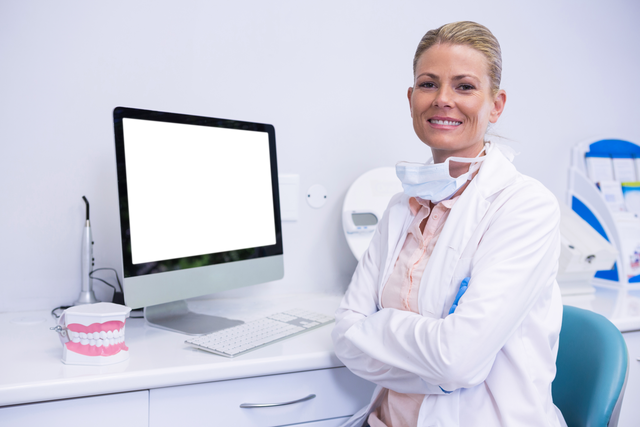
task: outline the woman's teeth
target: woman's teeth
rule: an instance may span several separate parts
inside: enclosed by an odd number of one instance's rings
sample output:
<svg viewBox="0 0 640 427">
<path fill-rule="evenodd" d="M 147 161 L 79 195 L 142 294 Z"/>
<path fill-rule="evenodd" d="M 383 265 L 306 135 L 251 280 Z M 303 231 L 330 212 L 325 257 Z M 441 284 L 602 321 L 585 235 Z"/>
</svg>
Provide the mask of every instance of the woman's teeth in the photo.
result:
<svg viewBox="0 0 640 427">
<path fill-rule="evenodd" d="M 462 122 L 455 121 L 441 120 L 437 120 L 431 119 L 433 120 L 429 120 L 432 124 L 445 125 L 453 126 L 457 126 L 461 124 Z"/>
</svg>

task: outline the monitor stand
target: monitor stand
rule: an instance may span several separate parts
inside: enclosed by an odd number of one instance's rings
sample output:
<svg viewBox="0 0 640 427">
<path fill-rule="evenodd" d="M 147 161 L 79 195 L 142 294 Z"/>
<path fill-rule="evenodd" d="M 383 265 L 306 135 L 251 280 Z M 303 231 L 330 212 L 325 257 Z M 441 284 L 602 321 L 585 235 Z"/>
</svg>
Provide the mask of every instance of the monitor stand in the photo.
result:
<svg viewBox="0 0 640 427">
<path fill-rule="evenodd" d="M 145 307 L 144 310 L 144 316 L 148 324 L 152 326 L 171 331 L 191 335 L 204 335 L 244 323 L 243 321 L 208 315 L 200 314 L 189 311 L 186 301 L 181 300 L 173 302 Z"/>
</svg>

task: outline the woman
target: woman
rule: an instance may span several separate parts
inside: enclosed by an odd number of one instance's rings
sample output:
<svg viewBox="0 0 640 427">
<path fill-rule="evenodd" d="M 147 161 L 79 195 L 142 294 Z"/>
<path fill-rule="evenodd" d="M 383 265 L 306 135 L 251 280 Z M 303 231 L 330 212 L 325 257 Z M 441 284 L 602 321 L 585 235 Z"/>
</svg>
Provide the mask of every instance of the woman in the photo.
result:
<svg viewBox="0 0 640 427">
<path fill-rule="evenodd" d="M 500 89 L 501 59 L 499 43 L 487 28 L 472 22 L 456 22 L 428 32 L 421 41 L 414 57 L 414 86 L 407 91 L 414 129 L 419 138 L 432 149 L 433 161 L 425 165 L 401 163 L 396 169 L 406 191 L 393 197 L 337 311 L 333 337 L 336 354 L 352 372 L 378 385 L 370 405 L 354 416 L 347 425 L 379 427 L 418 426 L 562 426 L 565 420 L 552 402 L 551 385 L 554 377 L 562 310 L 560 292 L 555 280 L 560 249 L 559 210 L 555 197 L 538 182 L 517 172 L 509 156 L 484 138 L 489 123 L 496 123 L 504 108 L 507 94 Z"/>
</svg>

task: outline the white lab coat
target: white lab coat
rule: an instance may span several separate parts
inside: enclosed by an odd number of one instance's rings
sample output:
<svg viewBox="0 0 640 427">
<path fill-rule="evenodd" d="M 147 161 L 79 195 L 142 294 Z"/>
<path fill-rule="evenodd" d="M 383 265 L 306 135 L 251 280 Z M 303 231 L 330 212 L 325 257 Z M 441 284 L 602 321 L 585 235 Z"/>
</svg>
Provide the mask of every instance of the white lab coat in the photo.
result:
<svg viewBox="0 0 640 427">
<path fill-rule="evenodd" d="M 382 387 L 405 393 L 425 394 L 419 413 L 418 426 L 466 427 L 481 426 L 561 426 L 566 424 L 552 401 L 551 384 L 555 376 L 555 365 L 562 314 L 562 303 L 556 279 L 560 249 L 560 213 L 556 198 L 537 181 L 519 173 L 496 144 L 490 144 L 479 172 L 453 207 L 424 272 L 419 291 L 419 314 L 395 309 L 382 309 L 380 305 L 382 289 L 393 269 L 413 218 L 405 194 L 397 194 L 391 201 L 337 311 L 333 335 L 335 354 L 356 375 L 378 384 L 371 402 L 344 425 L 360 427 L 378 403 Z M 471 277 L 468 288 L 454 314 L 447 314 L 464 277 Z"/>
</svg>

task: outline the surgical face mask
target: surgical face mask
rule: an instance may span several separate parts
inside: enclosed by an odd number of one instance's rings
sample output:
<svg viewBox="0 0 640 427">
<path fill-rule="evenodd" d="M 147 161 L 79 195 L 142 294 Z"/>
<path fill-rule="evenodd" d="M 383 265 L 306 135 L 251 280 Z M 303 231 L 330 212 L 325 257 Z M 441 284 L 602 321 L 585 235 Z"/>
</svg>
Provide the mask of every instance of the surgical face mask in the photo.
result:
<svg viewBox="0 0 640 427">
<path fill-rule="evenodd" d="M 443 163 L 433 164 L 422 164 L 407 162 L 399 162 L 396 166 L 396 174 L 402 183 L 405 194 L 411 197 L 417 197 L 437 203 L 450 198 L 467 182 L 480 167 L 480 162 L 484 161 L 486 157 L 478 157 L 485 150 L 484 149 L 474 158 L 449 157 Z M 456 178 L 451 177 L 449 171 L 449 165 L 450 161 L 474 164 L 469 169 L 469 171 Z"/>
</svg>

